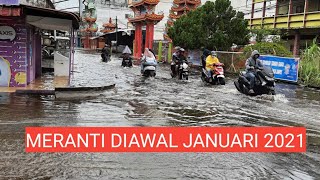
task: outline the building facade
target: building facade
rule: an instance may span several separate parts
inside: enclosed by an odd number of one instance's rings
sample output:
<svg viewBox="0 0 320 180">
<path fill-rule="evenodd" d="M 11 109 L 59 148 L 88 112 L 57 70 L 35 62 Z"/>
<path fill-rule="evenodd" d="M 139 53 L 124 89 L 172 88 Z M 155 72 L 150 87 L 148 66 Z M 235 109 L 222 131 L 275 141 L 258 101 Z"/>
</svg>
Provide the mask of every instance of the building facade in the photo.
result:
<svg viewBox="0 0 320 180">
<path fill-rule="evenodd" d="M 45 3 L 41 4 L 44 8 L 22 4 L 1 4 L 0 0 L 0 87 L 26 87 L 31 82 L 41 75 L 42 71 L 41 63 L 42 59 L 42 29 L 55 30 L 60 30 L 69 31 L 71 35 L 71 39 L 73 39 L 73 30 L 79 27 L 78 21 L 81 20 L 75 14 L 67 12 L 59 11 L 52 9 L 46 7 L 48 7 Z M 73 53 L 70 52 L 69 63 L 73 57 Z M 70 72 L 70 68 L 68 68 L 68 72 Z M 70 46 L 70 51 L 73 49 Z M 72 47 L 73 43 L 70 43 Z"/>
<path fill-rule="evenodd" d="M 256 28 L 260 28 L 279 29 L 286 36 L 282 37 L 288 42 L 287 45 L 294 54 L 297 57 L 303 48 L 304 49 L 315 38 L 319 35 L 320 23 L 320 0 L 276 0 L 274 7 L 274 12 L 273 16 L 266 16 L 267 0 L 252 0 L 252 7 L 251 16 L 249 22 L 249 26 L 251 29 Z M 262 6 L 262 12 L 261 16 L 257 16 L 255 12 L 256 12 L 258 5 Z"/>
</svg>

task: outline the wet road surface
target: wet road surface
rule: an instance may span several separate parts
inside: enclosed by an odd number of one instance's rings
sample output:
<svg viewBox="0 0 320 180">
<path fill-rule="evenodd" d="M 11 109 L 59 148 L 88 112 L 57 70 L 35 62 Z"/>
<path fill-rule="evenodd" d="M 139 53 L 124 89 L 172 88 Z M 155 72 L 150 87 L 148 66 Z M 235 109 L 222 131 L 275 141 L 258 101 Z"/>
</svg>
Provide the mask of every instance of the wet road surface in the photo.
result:
<svg viewBox="0 0 320 180">
<path fill-rule="evenodd" d="M 120 67 L 121 61 L 115 58 L 110 62 L 106 63 L 100 62 L 100 55 L 77 50 L 76 56 L 74 78 L 71 85 L 80 86 L 96 86 L 116 83 L 116 89 L 105 93 L 97 98 L 82 100 L 56 100 L 49 96 L 17 96 L 0 93 L 0 179 L 146 179 L 304 179 L 320 179 L 320 91 L 287 84 L 277 84 L 277 95 L 273 97 L 269 96 L 248 97 L 239 93 L 234 87 L 232 78 L 228 79 L 226 86 L 211 87 L 203 84 L 198 75 L 193 75 L 188 82 L 171 79 L 169 73 L 169 67 L 160 65 L 156 79 L 145 79 L 140 76 L 140 68 L 136 67 L 128 69 Z M 136 153 L 30 153 L 24 153 L 24 128 L 28 126 L 306 126 L 308 133 L 308 142 L 307 153 L 175 153 L 150 153 L 146 154 Z"/>
</svg>

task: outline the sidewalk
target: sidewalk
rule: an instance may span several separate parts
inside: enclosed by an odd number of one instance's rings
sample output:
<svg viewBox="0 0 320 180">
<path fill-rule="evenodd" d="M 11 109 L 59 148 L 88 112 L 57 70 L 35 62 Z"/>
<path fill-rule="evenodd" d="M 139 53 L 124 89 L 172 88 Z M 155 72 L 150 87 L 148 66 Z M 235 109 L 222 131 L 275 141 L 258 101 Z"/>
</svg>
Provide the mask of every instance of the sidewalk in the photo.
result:
<svg viewBox="0 0 320 180">
<path fill-rule="evenodd" d="M 1 92 L 8 93 L 14 93 L 18 90 L 38 91 L 52 91 L 57 87 L 68 87 L 69 85 L 69 78 L 67 77 L 57 77 L 50 75 L 45 75 L 43 76 L 38 78 L 32 82 L 26 87 L 0 87 L 0 94 Z"/>
</svg>

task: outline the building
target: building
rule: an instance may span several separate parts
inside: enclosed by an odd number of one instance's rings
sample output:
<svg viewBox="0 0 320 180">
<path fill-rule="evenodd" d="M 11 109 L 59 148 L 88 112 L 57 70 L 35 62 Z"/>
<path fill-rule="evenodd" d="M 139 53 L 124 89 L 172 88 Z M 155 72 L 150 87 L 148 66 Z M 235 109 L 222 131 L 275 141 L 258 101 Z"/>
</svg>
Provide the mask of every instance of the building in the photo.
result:
<svg viewBox="0 0 320 180">
<path fill-rule="evenodd" d="M 0 72 L 0 87 L 25 87 L 36 79 L 42 75 L 42 38 L 43 30 L 61 30 L 69 33 L 70 41 L 68 49 L 64 49 L 64 53 L 55 52 L 56 62 L 55 75 L 70 77 L 72 66 L 74 49 L 73 49 L 74 31 L 79 28 L 79 24 L 80 18 L 75 14 L 68 12 L 55 10 L 53 5 L 50 0 L 31 0 L 22 4 L 17 0 L 7 1 L 0 0 Z"/>
<path fill-rule="evenodd" d="M 128 21 L 134 25 L 135 29 L 134 55 L 135 58 L 140 58 L 142 53 L 142 48 L 147 48 L 152 49 L 153 45 L 154 35 L 154 26 L 163 19 L 164 15 L 162 14 L 156 14 L 155 12 L 155 8 L 159 2 L 159 0 L 135 0 L 132 2 L 130 2 L 129 6 L 132 10 L 134 13 L 134 17 L 128 19 Z M 145 28 L 146 29 L 145 34 L 143 34 L 143 28 Z"/>
<path fill-rule="evenodd" d="M 170 42 L 172 41 L 168 35 L 167 33 L 169 28 L 173 26 L 173 23 L 183 15 L 187 14 L 189 11 L 194 10 L 199 6 L 201 5 L 201 0 L 174 0 L 173 3 L 172 8 L 171 6 L 169 17 L 167 22 L 166 27 L 164 34 L 164 39 Z"/>
<path fill-rule="evenodd" d="M 252 0 L 252 7 L 251 16 L 249 20 L 249 26 L 251 29 L 256 28 L 261 28 L 280 29 L 285 36 L 283 38 L 288 42 L 287 45 L 289 49 L 293 52 L 295 56 L 299 55 L 301 49 L 305 49 L 306 44 L 310 44 L 313 39 L 319 35 L 320 23 L 320 0 L 279 0 L 275 1 L 274 9 L 274 13 L 271 17 L 266 16 L 267 1 L 259 0 Z M 256 15 L 257 6 L 262 6 L 262 13 L 260 17 Z"/>
<path fill-rule="evenodd" d="M 97 16 L 97 12 L 95 2 L 95 0 L 84 0 L 83 3 L 83 4 L 85 7 L 82 13 L 82 20 L 80 28 L 80 30 L 82 37 L 82 41 L 83 47 L 88 49 L 92 49 L 92 44 L 89 40 L 96 36 L 96 32 L 98 31 L 98 25 L 96 24 Z"/>
</svg>

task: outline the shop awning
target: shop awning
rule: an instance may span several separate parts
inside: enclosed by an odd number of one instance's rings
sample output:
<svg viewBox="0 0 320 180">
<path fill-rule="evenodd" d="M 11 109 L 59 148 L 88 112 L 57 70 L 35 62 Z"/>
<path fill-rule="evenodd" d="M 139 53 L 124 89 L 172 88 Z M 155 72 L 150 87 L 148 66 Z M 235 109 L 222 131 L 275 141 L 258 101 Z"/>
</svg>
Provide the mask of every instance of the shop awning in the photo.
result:
<svg viewBox="0 0 320 180">
<path fill-rule="evenodd" d="M 74 13 L 65 11 L 61 11 L 53 9 L 34 7 L 35 6 L 30 6 L 22 5 L 23 9 L 23 13 L 26 15 L 27 19 L 27 23 L 40 28 L 42 29 L 53 30 L 63 30 L 68 31 L 72 28 L 75 29 L 79 29 L 79 24 L 80 20 L 79 16 Z"/>
</svg>

